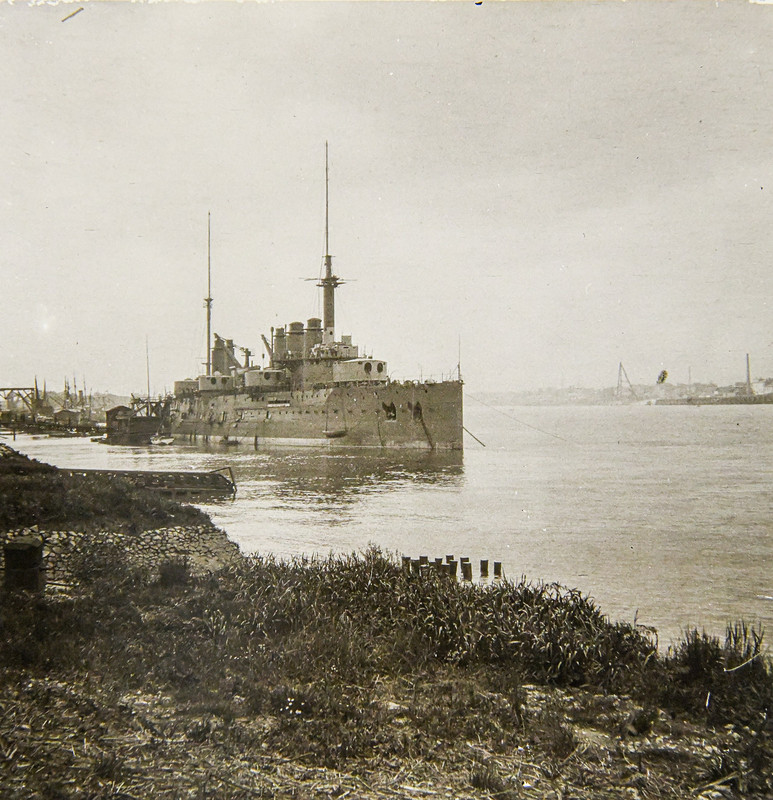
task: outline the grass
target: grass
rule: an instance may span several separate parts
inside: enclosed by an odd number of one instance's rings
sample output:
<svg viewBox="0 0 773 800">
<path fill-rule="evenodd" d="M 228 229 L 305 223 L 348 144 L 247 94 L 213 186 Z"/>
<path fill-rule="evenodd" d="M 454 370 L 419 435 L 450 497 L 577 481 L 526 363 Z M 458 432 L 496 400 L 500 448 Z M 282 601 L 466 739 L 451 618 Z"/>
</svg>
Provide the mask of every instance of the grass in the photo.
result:
<svg viewBox="0 0 773 800">
<path fill-rule="evenodd" d="M 228 737 L 234 718 L 271 719 L 259 742 L 288 756 L 339 768 L 352 759 L 431 757 L 438 742 L 481 741 L 491 753 L 509 752 L 524 738 L 542 753 L 546 768 L 557 774 L 579 744 L 562 709 L 549 703 L 531 717 L 524 712 L 524 685 L 536 684 L 594 692 L 623 694 L 718 725 L 742 725 L 760 734 L 734 762 L 760 763 L 770 749 L 763 730 L 773 685 L 770 667 L 761 657 L 762 634 L 741 624 L 732 628 L 725 643 L 692 632 L 665 658 L 658 656 L 651 643 L 628 625 L 608 621 L 588 598 L 556 586 L 504 581 L 483 588 L 434 577 L 417 580 L 376 549 L 360 555 L 287 563 L 260 557 L 217 575 L 199 579 L 187 574 L 184 562 L 169 564 L 154 582 L 119 558 L 92 558 L 83 594 L 67 602 L 4 600 L 0 666 L 6 674 L 93 674 L 117 693 L 130 689 L 170 695 L 196 718 L 185 731 L 194 742 Z M 633 719 L 634 735 L 646 734 L 653 725 L 651 712 Z M 495 784 L 494 772 L 478 771 L 474 782 Z"/>
</svg>

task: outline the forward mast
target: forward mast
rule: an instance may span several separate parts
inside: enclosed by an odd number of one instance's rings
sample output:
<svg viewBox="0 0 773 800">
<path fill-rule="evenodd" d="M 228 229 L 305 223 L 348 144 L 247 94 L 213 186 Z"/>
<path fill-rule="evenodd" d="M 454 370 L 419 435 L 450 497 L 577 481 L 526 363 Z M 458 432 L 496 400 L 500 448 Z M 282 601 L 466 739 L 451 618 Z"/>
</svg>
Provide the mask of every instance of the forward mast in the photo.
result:
<svg viewBox="0 0 773 800">
<path fill-rule="evenodd" d="M 335 289 L 345 281 L 332 273 L 332 259 L 329 246 L 329 178 L 328 155 L 328 145 L 326 141 L 325 146 L 325 253 L 324 257 L 325 275 L 317 284 L 323 291 L 323 344 L 333 344 L 335 340 Z"/>
</svg>

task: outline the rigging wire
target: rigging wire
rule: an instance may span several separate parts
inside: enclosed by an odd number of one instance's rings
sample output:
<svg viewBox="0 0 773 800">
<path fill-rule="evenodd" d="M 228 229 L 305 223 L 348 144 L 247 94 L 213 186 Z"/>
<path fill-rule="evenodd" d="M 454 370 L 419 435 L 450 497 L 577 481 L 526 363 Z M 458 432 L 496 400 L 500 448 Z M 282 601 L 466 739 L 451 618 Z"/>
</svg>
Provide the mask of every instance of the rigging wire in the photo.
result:
<svg viewBox="0 0 773 800">
<path fill-rule="evenodd" d="M 577 446 L 579 443 L 525 422 L 480 399 L 465 391 L 465 398 L 469 397 L 484 406 L 510 419 L 519 424 L 548 436 Z"/>
</svg>

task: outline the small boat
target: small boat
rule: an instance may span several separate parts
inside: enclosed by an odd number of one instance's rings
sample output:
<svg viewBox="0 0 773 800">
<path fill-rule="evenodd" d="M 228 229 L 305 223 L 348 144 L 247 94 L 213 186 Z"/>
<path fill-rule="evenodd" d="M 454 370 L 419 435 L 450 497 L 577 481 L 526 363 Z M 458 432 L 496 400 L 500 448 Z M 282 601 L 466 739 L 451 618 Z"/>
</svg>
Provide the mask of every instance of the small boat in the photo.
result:
<svg viewBox="0 0 773 800">
<path fill-rule="evenodd" d="M 133 397 L 130 406 L 120 405 L 107 410 L 106 443 L 121 445 L 148 446 L 152 439 L 160 435 L 159 431 L 166 429 L 165 421 L 168 415 L 168 400 L 162 399 L 156 401 L 149 399 Z"/>
<path fill-rule="evenodd" d="M 156 446 L 167 446 L 173 444 L 175 438 L 171 436 L 166 436 L 162 434 L 158 434 L 151 437 L 150 444 Z"/>
</svg>

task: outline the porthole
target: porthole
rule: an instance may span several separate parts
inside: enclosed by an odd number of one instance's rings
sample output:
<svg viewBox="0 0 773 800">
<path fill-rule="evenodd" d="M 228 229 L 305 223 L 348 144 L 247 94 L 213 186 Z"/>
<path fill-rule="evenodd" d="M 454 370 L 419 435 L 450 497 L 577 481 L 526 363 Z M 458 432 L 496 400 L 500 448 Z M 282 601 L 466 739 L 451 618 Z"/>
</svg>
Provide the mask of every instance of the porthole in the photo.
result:
<svg viewBox="0 0 773 800">
<path fill-rule="evenodd" d="M 384 364 L 382 363 L 378 363 L 377 365 L 377 369 L 378 373 L 382 373 L 384 369 Z"/>
<path fill-rule="evenodd" d="M 372 365 L 369 361 L 364 365 L 364 369 L 367 374 L 370 374 L 372 370 Z"/>
</svg>

